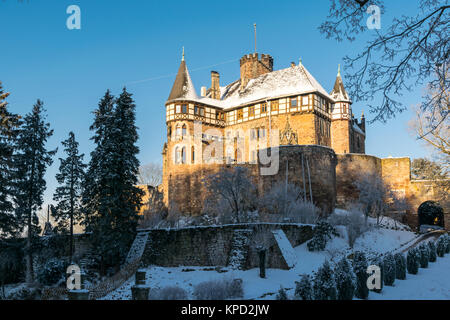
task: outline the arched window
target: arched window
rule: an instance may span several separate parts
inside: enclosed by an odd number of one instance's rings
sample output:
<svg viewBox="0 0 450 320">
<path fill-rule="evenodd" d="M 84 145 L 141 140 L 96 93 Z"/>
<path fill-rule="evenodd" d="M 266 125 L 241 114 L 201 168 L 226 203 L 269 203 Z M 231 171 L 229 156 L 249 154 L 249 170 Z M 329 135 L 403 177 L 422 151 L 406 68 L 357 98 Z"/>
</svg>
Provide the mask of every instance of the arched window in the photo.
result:
<svg viewBox="0 0 450 320">
<path fill-rule="evenodd" d="M 182 130 L 182 136 L 185 137 L 187 133 L 187 126 L 184 124 L 183 123 Z"/>
<path fill-rule="evenodd" d="M 191 161 L 194 165 L 195 161 L 195 149 L 193 145 L 191 148 Z"/>
<path fill-rule="evenodd" d="M 176 136 L 177 138 L 181 136 L 182 134 L 182 129 L 179 123 L 176 128 Z"/>
<path fill-rule="evenodd" d="M 186 163 L 186 147 L 183 147 L 181 150 L 181 163 L 184 164 Z"/>
<path fill-rule="evenodd" d="M 179 164 L 180 162 L 180 148 L 177 146 L 175 149 L 175 164 Z"/>
</svg>

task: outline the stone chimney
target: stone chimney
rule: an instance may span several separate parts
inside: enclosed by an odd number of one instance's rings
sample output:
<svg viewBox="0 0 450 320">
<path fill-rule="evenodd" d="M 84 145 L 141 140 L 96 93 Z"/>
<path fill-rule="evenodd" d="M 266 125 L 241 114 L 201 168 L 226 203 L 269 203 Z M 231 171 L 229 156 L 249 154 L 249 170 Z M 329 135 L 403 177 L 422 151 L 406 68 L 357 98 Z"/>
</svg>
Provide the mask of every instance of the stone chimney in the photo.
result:
<svg viewBox="0 0 450 320">
<path fill-rule="evenodd" d="M 219 73 L 215 71 L 211 71 L 211 98 L 213 99 L 220 100 L 220 77 Z"/>
<path fill-rule="evenodd" d="M 245 89 L 250 79 L 258 78 L 259 76 L 273 71 L 273 59 L 270 55 L 262 54 L 260 59 L 258 53 L 254 53 L 247 55 L 243 56 L 240 60 L 240 64 L 241 84 L 240 90 Z"/>
</svg>

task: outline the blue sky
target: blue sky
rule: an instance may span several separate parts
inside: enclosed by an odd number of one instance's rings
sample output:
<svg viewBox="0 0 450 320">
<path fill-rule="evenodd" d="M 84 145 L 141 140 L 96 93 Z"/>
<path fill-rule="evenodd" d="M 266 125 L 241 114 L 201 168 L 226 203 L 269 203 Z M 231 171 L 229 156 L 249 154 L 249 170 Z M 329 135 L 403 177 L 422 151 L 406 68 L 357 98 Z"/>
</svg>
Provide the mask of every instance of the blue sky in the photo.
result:
<svg viewBox="0 0 450 320">
<path fill-rule="evenodd" d="M 274 56 L 274 69 L 287 68 L 292 60 L 297 63 L 300 57 L 307 68 L 326 90 L 331 91 L 342 56 L 356 54 L 371 35 L 369 31 L 354 43 L 338 43 L 321 35 L 317 28 L 327 15 L 329 0 L 308 1 L 300 0 L 293 1 L 233 0 L 216 2 L 200 0 L 191 1 L 85 0 L 81 1 L 49 0 L 0 0 L 0 27 L 2 41 L 0 47 L 0 79 L 11 94 L 9 99 L 11 111 L 21 114 L 28 113 L 38 97 L 44 101 L 50 123 L 55 132 L 48 145 L 49 149 L 59 147 L 58 157 L 62 156 L 61 141 L 67 138 L 69 131 L 74 131 L 87 160 L 92 149 L 89 127 L 93 119 L 92 112 L 108 87 L 117 95 L 125 84 L 133 94 L 137 105 L 137 124 L 139 128 L 139 159 L 142 164 L 161 161 L 161 152 L 165 137 L 165 105 L 180 62 L 182 45 L 186 51 L 186 59 L 196 89 L 210 85 L 210 73 L 212 69 L 220 72 L 222 86 L 239 78 L 239 59 L 242 55 L 253 52 L 253 22 L 258 24 L 258 51 Z M 366 153 L 382 157 L 395 156 L 423 157 L 428 155 L 428 150 L 407 131 L 408 123 L 412 116 L 411 112 L 405 112 L 386 124 L 376 123 L 367 127 Z M 417 1 L 397 0 L 388 2 L 386 14 L 382 16 L 382 23 L 387 25 L 394 15 L 415 13 Z M 81 8 L 81 30 L 66 29 L 67 7 L 74 4 Z M 49 201 L 56 186 L 55 175 L 60 162 L 57 158 L 47 174 L 48 187 L 45 196 Z M 422 87 L 399 98 L 408 108 L 420 101 Z M 363 109 L 367 111 L 364 102 L 353 105 L 354 114 L 359 117 Z"/>
</svg>

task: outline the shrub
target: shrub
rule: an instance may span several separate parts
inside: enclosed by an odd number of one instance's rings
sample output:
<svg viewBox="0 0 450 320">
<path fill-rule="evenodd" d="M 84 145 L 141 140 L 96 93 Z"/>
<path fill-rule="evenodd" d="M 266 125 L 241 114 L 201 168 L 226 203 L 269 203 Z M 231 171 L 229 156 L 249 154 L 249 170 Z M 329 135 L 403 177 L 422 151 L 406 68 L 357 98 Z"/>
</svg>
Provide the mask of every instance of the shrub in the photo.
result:
<svg viewBox="0 0 450 320">
<path fill-rule="evenodd" d="M 359 208 L 355 207 L 353 207 L 350 211 L 349 215 L 348 216 L 348 222 L 347 220 L 346 228 L 348 236 L 348 244 L 352 249 L 357 238 L 361 236 L 367 230 L 364 215 Z"/>
<path fill-rule="evenodd" d="M 396 253 L 394 256 L 395 261 L 396 265 L 396 278 L 400 280 L 405 280 L 406 278 L 406 260 L 403 254 L 401 253 Z"/>
<path fill-rule="evenodd" d="M 276 299 L 277 300 L 288 300 L 287 294 L 285 289 L 281 286 L 277 294 Z"/>
<path fill-rule="evenodd" d="M 309 275 L 302 275 L 300 282 L 296 282 L 295 294 L 294 295 L 296 299 L 301 300 L 311 300 L 313 299 L 313 295 L 311 282 L 310 277 Z"/>
<path fill-rule="evenodd" d="M 333 235 L 337 237 L 337 233 L 334 227 L 329 223 L 325 221 L 320 221 L 316 226 L 314 230 L 314 235 L 312 239 L 307 243 L 308 250 L 311 251 L 322 251 L 325 249 L 327 242 Z"/>
<path fill-rule="evenodd" d="M 437 256 L 442 257 L 444 257 L 446 250 L 447 245 L 446 240 L 443 235 L 440 237 L 439 237 L 436 243 L 436 248 Z"/>
<path fill-rule="evenodd" d="M 187 300 L 188 296 L 187 292 L 183 289 L 175 286 L 170 286 L 157 290 L 151 290 L 150 294 L 149 295 L 149 300 Z"/>
<path fill-rule="evenodd" d="M 423 243 L 418 247 L 418 251 L 420 255 L 420 267 L 422 268 L 426 268 L 428 267 L 429 259 L 429 250 L 428 246 L 424 243 Z"/>
<path fill-rule="evenodd" d="M 13 293 L 8 296 L 7 297 L 8 300 L 40 300 L 41 292 L 42 291 L 38 288 L 21 288 L 21 289 Z"/>
<path fill-rule="evenodd" d="M 384 284 L 388 286 L 393 286 L 396 276 L 396 265 L 394 257 L 391 253 L 386 254 L 386 255 L 383 260 L 384 278 Z"/>
<path fill-rule="evenodd" d="M 436 262 L 437 258 L 437 254 L 436 247 L 434 241 L 430 241 L 428 242 L 430 257 L 429 261 L 432 262 Z"/>
<path fill-rule="evenodd" d="M 420 263 L 420 259 L 418 251 L 418 249 L 414 248 L 412 248 L 408 250 L 407 257 L 407 267 L 408 273 L 413 274 L 417 274 L 419 269 Z"/>
<path fill-rule="evenodd" d="M 243 294 L 242 279 L 224 279 L 222 280 L 215 280 L 202 282 L 195 286 L 193 294 L 197 300 L 223 300 L 231 298 L 242 298 Z"/>
<path fill-rule="evenodd" d="M 353 270 L 356 276 L 356 287 L 355 296 L 360 299 L 367 299 L 369 291 L 367 285 L 367 280 L 368 276 L 367 272 L 368 264 L 364 253 L 359 251 L 355 251 L 353 259 Z"/>
<path fill-rule="evenodd" d="M 355 292 L 356 286 L 356 276 L 353 271 L 353 269 L 346 257 L 339 261 L 335 269 L 335 274 L 337 290 L 337 300 L 352 300 Z"/>
<path fill-rule="evenodd" d="M 384 285 L 385 277 L 385 272 L 383 259 L 380 257 L 378 257 L 373 260 L 372 265 L 375 265 L 379 267 L 380 269 L 380 278 L 381 276 L 380 283 L 380 287 L 379 289 L 375 288 L 372 290 L 377 293 L 381 293 Z"/>
<path fill-rule="evenodd" d="M 37 279 L 41 284 L 46 285 L 54 285 L 60 281 L 60 280 L 64 279 L 66 270 L 66 263 L 59 259 L 55 258 L 51 258 L 43 265 L 37 271 Z"/>
<path fill-rule="evenodd" d="M 450 236 L 447 234 L 445 234 L 446 244 L 446 248 L 445 253 L 450 253 Z"/>
<path fill-rule="evenodd" d="M 314 300 L 336 300 L 337 296 L 337 292 L 335 278 L 332 270 L 328 261 L 325 261 L 322 267 L 320 267 L 314 277 L 313 284 Z"/>
</svg>

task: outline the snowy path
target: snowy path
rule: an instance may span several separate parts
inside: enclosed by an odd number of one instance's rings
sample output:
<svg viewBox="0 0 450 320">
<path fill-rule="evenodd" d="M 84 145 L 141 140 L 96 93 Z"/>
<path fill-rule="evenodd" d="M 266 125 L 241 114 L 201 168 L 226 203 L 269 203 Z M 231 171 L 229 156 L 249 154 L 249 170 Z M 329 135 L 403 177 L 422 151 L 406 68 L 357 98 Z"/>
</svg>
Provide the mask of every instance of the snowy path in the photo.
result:
<svg viewBox="0 0 450 320">
<path fill-rule="evenodd" d="M 407 280 L 396 280 L 393 288 L 385 286 L 381 294 L 370 292 L 369 299 L 372 300 L 450 300 L 450 277 L 448 273 L 450 269 L 450 255 L 446 254 L 443 258 L 438 257 L 437 262 L 429 264 L 429 268 L 425 269 L 421 268 L 418 274 L 416 275 L 407 274 Z"/>
</svg>

